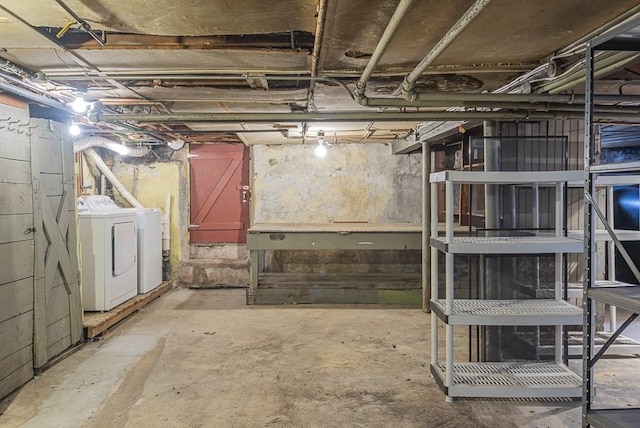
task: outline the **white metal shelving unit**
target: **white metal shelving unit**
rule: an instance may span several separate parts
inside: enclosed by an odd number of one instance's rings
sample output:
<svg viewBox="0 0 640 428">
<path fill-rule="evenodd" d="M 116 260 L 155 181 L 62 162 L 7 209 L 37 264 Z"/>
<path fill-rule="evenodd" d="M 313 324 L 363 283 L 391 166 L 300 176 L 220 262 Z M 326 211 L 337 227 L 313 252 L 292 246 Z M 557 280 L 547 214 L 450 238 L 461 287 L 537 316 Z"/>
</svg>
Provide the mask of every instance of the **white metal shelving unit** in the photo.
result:
<svg viewBox="0 0 640 428">
<path fill-rule="evenodd" d="M 611 242 L 624 258 L 636 278 L 640 283 L 640 272 L 622 245 L 620 236 L 611 225 L 612 216 L 602 212 L 594 200 L 596 187 L 607 180 L 613 184 L 636 184 L 640 173 L 640 162 L 631 162 L 611 164 L 596 164 L 596 139 L 594 131 L 594 103 L 595 57 L 596 51 L 629 51 L 640 52 L 640 16 L 637 16 L 598 36 L 587 43 L 585 54 L 586 77 L 585 98 L 585 198 L 584 247 L 585 263 L 583 297 L 584 316 L 583 321 L 583 379 L 582 422 L 583 426 L 610 428 L 638 426 L 640 419 L 640 407 L 594 408 L 594 371 L 598 361 L 624 330 L 640 314 L 640 286 L 630 285 L 613 281 L 609 283 L 599 283 L 597 276 L 597 259 L 596 244 L 598 240 L 598 219 L 605 228 Z M 617 329 L 596 354 L 595 349 L 595 328 L 596 302 L 600 302 L 630 311 L 632 315 Z"/>
<path fill-rule="evenodd" d="M 431 189 L 431 297 L 430 307 L 432 311 L 431 334 L 431 371 L 449 401 L 456 397 L 581 397 L 581 378 L 562 364 L 562 326 L 581 324 L 582 310 L 562 300 L 563 275 L 562 262 L 564 253 L 582 253 L 583 241 L 563 236 L 564 184 L 580 180 L 585 174 L 581 171 L 522 172 L 484 172 L 444 171 L 430 175 Z M 454 187 L 456 183 L 556 186 L 555 221 L 555 232 L 524 237 L 454 237 L 453 217 Z M 454 298 L 454 257 L 455 253 L 479 254 L 555 254 L 556 270 L 554 299 L 508 300 L 475 300 Z M 555 358 L 553 362 L 454 362 L 454 326 L 461 325 L 501 326 L 508 325 L 540 326 L 545 325 L 556 326 Z M 441 237 L 438 232 L 438 185 L 445 185 L 445 233 Z M 445 255 L 445 296 L 441 299 L 438 294 L 439 283 L 438 260 L 440 251 Z M 445 323 L 445 360 L 439 361 L 438 330 L 438 319 Z"/>
</svg>

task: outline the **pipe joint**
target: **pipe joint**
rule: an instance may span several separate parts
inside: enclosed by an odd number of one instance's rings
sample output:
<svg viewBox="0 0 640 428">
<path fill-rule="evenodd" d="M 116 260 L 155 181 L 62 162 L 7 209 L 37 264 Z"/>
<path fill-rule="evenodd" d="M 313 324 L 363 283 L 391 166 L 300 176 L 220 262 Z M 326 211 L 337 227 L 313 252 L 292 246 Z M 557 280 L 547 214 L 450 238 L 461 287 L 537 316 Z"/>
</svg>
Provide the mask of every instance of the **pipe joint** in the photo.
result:
<svg viewBox="0 0 640 428">
<path fill-rule="evenodd" d="M 354 100 L 359 104 L 363 106 L 364 106 L 368 105 L 367 98 L 365 95 L 366 89 L 366 83 L 358 82 L 356 85 L 354 93 Z"/>
<path fill-rule="evenodd" d="M 409 101 L 410 102 L 414 102 L 417 100 L 418 96 L 414 88 L 414 83 L 409 80 L 408 75 L 404 80 L 402 86 L 402 94 L 405 100 Z"/>
</svg>

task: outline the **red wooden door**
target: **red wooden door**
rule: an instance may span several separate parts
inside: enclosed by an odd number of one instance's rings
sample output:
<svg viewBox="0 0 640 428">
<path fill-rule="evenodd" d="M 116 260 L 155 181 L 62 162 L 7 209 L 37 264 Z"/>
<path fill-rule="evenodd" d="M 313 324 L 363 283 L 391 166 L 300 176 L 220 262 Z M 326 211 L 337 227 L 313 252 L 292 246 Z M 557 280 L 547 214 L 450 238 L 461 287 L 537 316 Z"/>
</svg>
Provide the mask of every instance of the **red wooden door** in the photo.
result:
<svg viewBox="0 0 640 428">
<path fill-rule="evenodd" d="M 212 145 L 196 144 L 190 144 L 191 198 L 190 206 L 191 210 L 190 243 L 246 243 L 246 232 L 249 224 L 248 147 L 241 144 L 216 144 Z"/>
</svg>

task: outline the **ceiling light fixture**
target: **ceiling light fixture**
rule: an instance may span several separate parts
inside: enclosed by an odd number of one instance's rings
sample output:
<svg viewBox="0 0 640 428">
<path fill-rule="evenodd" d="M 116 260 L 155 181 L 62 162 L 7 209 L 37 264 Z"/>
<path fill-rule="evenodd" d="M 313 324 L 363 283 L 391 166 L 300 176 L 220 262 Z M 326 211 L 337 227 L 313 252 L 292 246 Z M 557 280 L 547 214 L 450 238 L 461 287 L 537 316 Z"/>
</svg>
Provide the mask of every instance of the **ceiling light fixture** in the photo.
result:
<svg viewBox="0 0 640 428">
<path fill-rule="evenodd" d="M 315 155 L 322 158 L 326 156 L 327 152 L 326 146 L 320 141 L 319 141 L 317 146 L 314 151 Z"/>
<path fill-rule="evenodd" d="M 185 141 L 184 141 L 180 139 L 177 139 L 167 142 L 167 146 L 173 150 L 178 150 L 182 149 L 185 145 Z"/>
<path fill-rule="evenodd" d="M 317 157 L 319 157 L 323 158 L 326 156 L 327 152 L 326 145 L 325 147 L 324 132 L 319 130 L 317 138 L 318 140 L 318 145 L 315 149 L 314 152 Z"/>
<path fill-rule="evenodd" d="M 83 97 L 79 96 L 81 97 L 76 97 L 75 99 L 70 105 L 74 112 L 79 113 L 83 113 L 87 111 L 88 104 Z"/>
<path fill-rule="evenodd" d="M 78 125 L 77 123 L 72 123 L 69 128 L 68 130 L 69 134 L 73 136 L 77 136 L 81 134 L 82 130 L 81 129 Z"/>
</svg>

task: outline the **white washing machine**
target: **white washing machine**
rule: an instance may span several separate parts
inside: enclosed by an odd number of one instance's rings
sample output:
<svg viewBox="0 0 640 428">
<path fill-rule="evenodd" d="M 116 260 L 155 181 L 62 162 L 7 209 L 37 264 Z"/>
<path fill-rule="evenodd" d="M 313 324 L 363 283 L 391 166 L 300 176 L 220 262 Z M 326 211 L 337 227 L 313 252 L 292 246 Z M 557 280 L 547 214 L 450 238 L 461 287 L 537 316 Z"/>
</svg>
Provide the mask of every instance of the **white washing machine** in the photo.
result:
<svg viewBox="0 0 640 428">
<path fill-rule="evenodd" d="M 109 310 L 131 298 L 137 294 L 137 247 L 136 214 L 133 210 L 109 210 L 101 211 L 89 209 L 83 201 L 79 201 L 78 223 L 82 260 L 82 299 L 84 309 L 88 311 L 102 311 Z"/>
<path fill-rule="evenodd" d="M 138 209 L 130 208 L 119 208 L 110 197 L 101 195 L 84 197 L 82 201 L 90 211 L 132 211 L 136 213 L 137 244 L 138 284 L 138 293 L 143 294 L 152 290 L 161 284 L 162 280 L 162 237 L 161 210 L 153 208 Z"/>
</svg>

